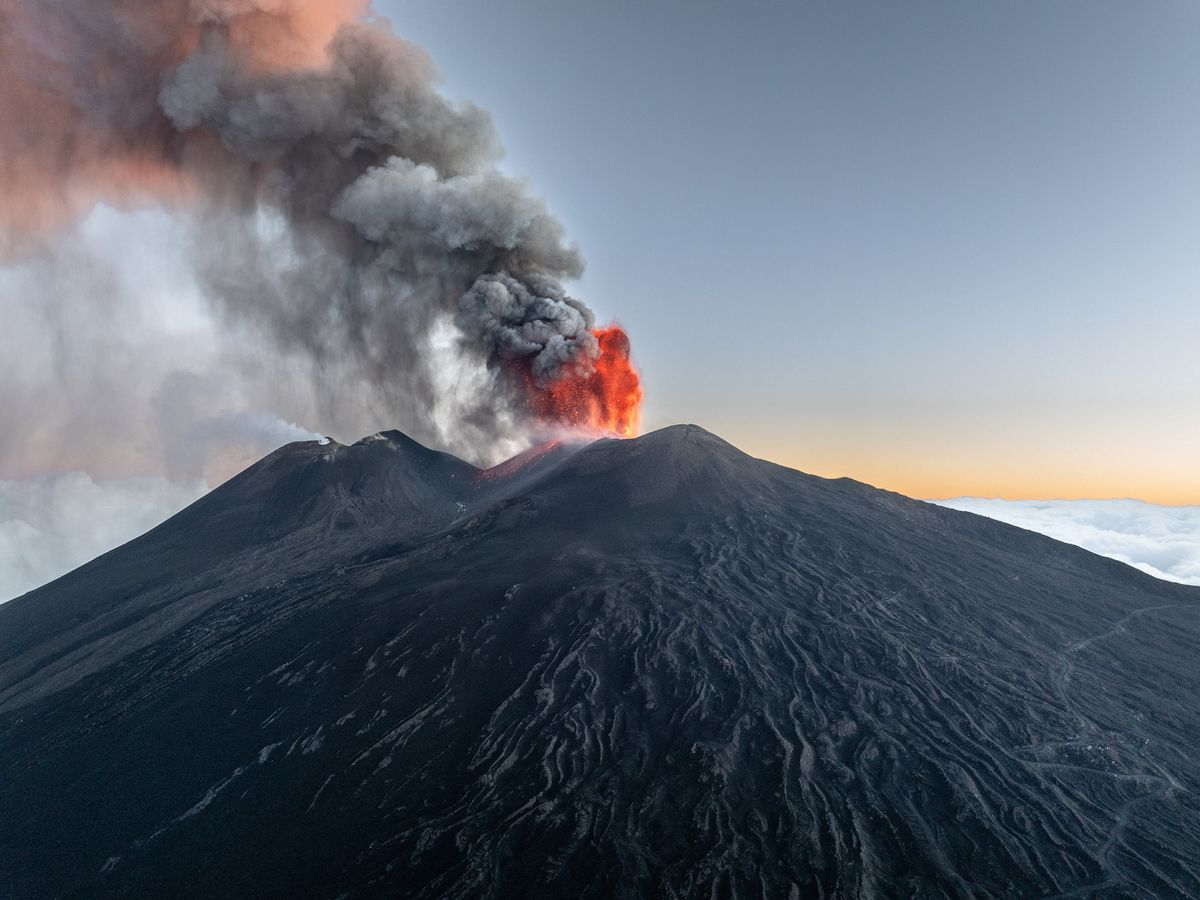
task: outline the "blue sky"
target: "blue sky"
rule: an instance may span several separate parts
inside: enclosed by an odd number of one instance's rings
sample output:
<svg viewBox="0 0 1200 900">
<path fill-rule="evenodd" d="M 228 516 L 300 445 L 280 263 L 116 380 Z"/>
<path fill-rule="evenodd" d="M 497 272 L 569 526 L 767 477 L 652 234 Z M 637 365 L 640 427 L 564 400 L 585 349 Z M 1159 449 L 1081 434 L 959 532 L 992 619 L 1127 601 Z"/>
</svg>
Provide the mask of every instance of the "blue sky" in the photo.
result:
<svg viewBox="0 0 1200 900">
<path fill-rule="evenodd" d="M 1199 365 L 1194 342 L 1200 331 L 1200 182 L 1193 176 L 1200 153 L 1200 8 L 1192 4 L 1076 3 L 574 3 L 421 0 L 376 4 L 402 34 L 426 47 L 446 76 L 445 90 L 489 108 L 508 149 L 507 169 L 530 177 L 582 247 L 590 266 L 578 292 L 629 329 L 646 376 L 648 425 L 693 419 L 756 452 L 823 474 L 845 474 L 923 495 L 1134 496 L 1175 503 L 1200 501 Z"/>
</svg>

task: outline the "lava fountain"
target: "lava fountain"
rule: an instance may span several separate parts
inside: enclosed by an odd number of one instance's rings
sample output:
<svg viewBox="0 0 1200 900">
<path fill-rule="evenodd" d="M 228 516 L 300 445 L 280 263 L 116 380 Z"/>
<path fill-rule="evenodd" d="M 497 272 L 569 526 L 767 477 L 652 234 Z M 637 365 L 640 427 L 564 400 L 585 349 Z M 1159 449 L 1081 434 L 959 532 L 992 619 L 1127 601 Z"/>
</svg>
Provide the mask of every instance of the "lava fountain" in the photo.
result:
<svg viewBox="0 0 1200 900">
<path fill-rule="evenodd" d="M 640 426 L 640 408 L 643 396 L 639 376 L 630 359 L 630 342 L 624 330 L 617 325 L 593 330 L 600 351 L 589 370 L 564 369 L 549 382 L 539 385 L 527 376 L 525 382 L 530 407 L 541 422 L 628 437 L 636 436 Z"/>
</svg>

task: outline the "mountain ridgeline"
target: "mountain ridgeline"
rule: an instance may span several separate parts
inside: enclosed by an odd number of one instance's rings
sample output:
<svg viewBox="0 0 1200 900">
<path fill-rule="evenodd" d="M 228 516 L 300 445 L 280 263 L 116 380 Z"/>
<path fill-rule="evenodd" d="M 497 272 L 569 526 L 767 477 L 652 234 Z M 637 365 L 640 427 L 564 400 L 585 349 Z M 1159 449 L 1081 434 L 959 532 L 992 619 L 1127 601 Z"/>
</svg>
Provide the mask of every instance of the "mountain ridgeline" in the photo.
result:
<svg viewBox="0 0 1200 900">
<path fill-rule="evenodd" d="M 1023 530 L 844 480 L 825 480 L 752 458 L 696 426 L 675 426 L 632 440 L 546 447 L 486 472 L 390 431 L 349 446 L 303 442 L 280 449 L 146 535 L 0 608 L 0 897 L 573 897 L 1200 897 L 1200 590 L 1156 580 L 1122 564 Z"/>
</svg>

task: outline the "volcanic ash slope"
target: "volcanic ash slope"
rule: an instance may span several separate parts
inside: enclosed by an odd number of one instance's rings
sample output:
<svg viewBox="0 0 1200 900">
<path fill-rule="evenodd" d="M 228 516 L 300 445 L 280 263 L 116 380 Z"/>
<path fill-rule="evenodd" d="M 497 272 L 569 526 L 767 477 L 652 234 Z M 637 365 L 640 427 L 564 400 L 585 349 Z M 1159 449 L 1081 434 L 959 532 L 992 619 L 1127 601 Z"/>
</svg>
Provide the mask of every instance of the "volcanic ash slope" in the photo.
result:
<svg viewBox="0 0 1200 900">
<path fill-rule="evenodd" d="M 487 473 L 391 432 L 351 445 L 293 444 L 281 449 L 147 535 L 0 609 L 0 895 L 19 897 L 878 897 L 1200 896 L 1200 590 L 1155 580 L 1127 566 L 1019 529 L 843 480 L 827 481 L 751 458 L 696 426 L 676 426 L 633 440 L 551 448 Z"/>
</svg>

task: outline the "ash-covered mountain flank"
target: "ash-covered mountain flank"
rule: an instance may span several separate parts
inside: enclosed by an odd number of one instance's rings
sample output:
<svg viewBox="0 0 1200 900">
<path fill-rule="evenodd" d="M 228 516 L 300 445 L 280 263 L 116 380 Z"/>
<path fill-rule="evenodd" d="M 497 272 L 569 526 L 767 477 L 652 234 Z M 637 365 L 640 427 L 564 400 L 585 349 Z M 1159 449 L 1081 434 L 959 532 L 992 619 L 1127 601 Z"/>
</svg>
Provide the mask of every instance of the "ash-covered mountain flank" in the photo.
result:
<svg viewBox="0 0 1200 900">
<path fill-rule="evenodd" d="M 1200 593 L 1024 530 L 842 480 L 824 480 L 751 458 L 698 427 L 680 425 L 631 440 L 546 448 L 486 473 L 390 432 L 353 445 L 292 444 L 278 451 L 156 529 L 41 589 L 0 607 L 0 897 L 1200 897 Z"/>
</svg>

